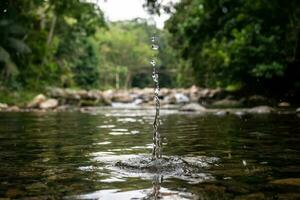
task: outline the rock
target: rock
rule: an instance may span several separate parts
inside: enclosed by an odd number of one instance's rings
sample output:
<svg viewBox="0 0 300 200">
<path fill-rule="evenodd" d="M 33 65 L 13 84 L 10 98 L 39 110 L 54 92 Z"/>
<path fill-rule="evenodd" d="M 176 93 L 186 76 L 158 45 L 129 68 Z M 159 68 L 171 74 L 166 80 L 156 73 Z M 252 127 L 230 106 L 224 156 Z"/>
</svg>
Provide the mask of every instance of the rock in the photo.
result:
<svg viewBox="0 0 300 200">
<path fill-rule="evenodd" d="M 197 112 L 201 112 L 206 111 L 206 108 L 200 105 L 201 104 L 194 103 L 191 103 L 187 104 L 181 107 L 180 110 L 183 111 Z"/>
<path fill-rule="evenodd" d="M 229 111 L 225 111 L 221 110 L 222 111 L 217 111 L 215 114 L 215 115 L 220 116 L 225 116 L 230 114 L 230 112 Z"/>
<path fill-rule="evenodd" d="M 143 100 L 139 98 L 135 99 L 132 103 L 135 105 L 139 105 L 143 103 Z"/>
<path fill-rule="evenodd" d="M 288 102 L 280 102 L 278 105 L 278 107 L 290 107 L 290 103 Z"/>
<path fill-rule="evenodd" d="M 39 108 L 44 109 L 52 109 L 57 107 L 58 105 L 58 100 L 54 99 L 49 99 L 43 102 L 39 105 Z"/>
<path fill-rule="evenodd" d="M 263 105 L 265 106 L 259 106 L 249 109 L 248 112 L 256 114 L 266 114 L 271 113 L 276 111 L 271 107 L 267 106 Z"/>
<path fill-rule="evenodd" d="M 175 93 L 176 103 L 180 103 L 178 104 L 183 103 L 188 103 L 190 101 L 188 97 L 185 95 L 181 93 L 177 93 L 176 95 Z"/>
<path fill-rule="evenodd" d="M 103 92 L 102 95 L 103 99 L 107 100 L 107 101 L 111 102 L 113 97 L 114 91 L 112 90 L 107 90 Z"/>
<path fill-rule="evenodd" d="M 134 100 L 132 96 L 130 96 L 129 92 L 125 92 L 127 91 L 123 92 L 116 92 L 113 96 L 112 101 L 116 102 L 125 103 L 129 103 L 134 101 L 132 100 Z"/>
<path fill-rule="evenodd" d="M 236 107 L 241 106 L 241 103 L 238 101 L 236 100 L 224 99 L 222 100 L 216 101 L 212 103 L 213 106 L 222 107 Z"/>
<path fill-rule="evenodd" d="M 289 178 L 285 179 L 280 179 L 274 180 L 269 183 L 273 184 L 286 185 L 300 186 L 300 178 Z"/>
<path fill-rule="evenodd" d="M 38 108 L 42 102 L 46 101 L 46 99 L 45 95 L 41 94 L 40 94 L 35 97 L 34 98 L 31 102 L 28 103 L 27 107 L 30 108 Z"/>
<path fill-rule="evenodd" d="M 81 99 L 80 94 L 79 96 L 78 91 L 71 89 L 66 89 L 65 92 L 65 94 L 64 98 L 70 100 L 75 100 L 77 101 Z"/>
<path fill-rule="evenodd" d="M 9 107 L 8 106 L 7 111 L 14 112 L 19 112 L 20 110 L 21 109 L 17 106 L 11 106 L 13 107 Z"/>
<path fill-rule="evenodd" d="M 47 95 L 53 98 L 64 98 L 66 97 L 66 93 L 64 89 L 58 88 L 48 88 L 47 91 Z"/>
<path fill-rule="evenodd" d="M 79 105 L 80 106 L 85 107 L 89 106 L 87 107 L 92 106 L 101 106 L 102 104 L 102 103 L 96 100 L 82 99 L 84 100 L 80 100 Z"/>
<path fill-rule="evenodd" d="M 168 95 L 170 96 L 166 96 L 163 100 L 162 103 L 165 104 L 176 104 L 177 101 L 175 95 Z"/>
<path fill-rule="evenodd" d="M 225 97 L 226 93 L 227 92 L 222 89 L 218 88 L 214 89 L 204 89 L 199 91 L 199 97 L 198 101 L 204 100 L 207 99 L 220 99 Z"/>
<path fill-rule="evenodd" d="M 245 98 L 242 103 L 246 106 L 254 106 L 265 105 L 269 104 L 269 99 L 263 96 L 259 95 L 252 95 L 252 96 Z"/>
<path fill-rule="evenodd" d="M 300 108 L 297 108 L 296 111 L 296 113 L 300 113 Z"/>
<path fill-rule="evenodd" d="M 189 88 L 189 93 L 190 101 L 193 102 L 197 102 L 199 98 L 199 93 L 200 89 L 194 85 Z"/>
<path fill-rule="evenodd" d="M 8 108 L 8 105 L 3 103 L 0 103 L 0 110 L 3 110 Z"/>
<path fill-rule="evenodd" d="M 234 115 L 241 117 L 246 115 L 247 113 L 243 111 L 237 111 L 233 113 L 236 114 Z"/>
</svg>

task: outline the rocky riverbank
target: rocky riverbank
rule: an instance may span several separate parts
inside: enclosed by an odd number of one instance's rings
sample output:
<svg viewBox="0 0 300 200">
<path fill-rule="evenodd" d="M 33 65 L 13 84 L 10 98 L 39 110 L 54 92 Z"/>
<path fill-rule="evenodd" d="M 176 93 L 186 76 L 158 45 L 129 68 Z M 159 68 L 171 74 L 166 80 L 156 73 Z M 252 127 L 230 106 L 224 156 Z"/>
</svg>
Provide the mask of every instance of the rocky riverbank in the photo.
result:
<svg viewBox="0 0 300 200">
<path fill-rule="evenodd" d="M 103 91 L 99 90 L 81 90 L 54 88 L 48 88 L 44 94 L 40 94 L 33 98 L 26 106 L 10 105 L 0 102 L 0 110 L 9 112 L 26 111 L 52 111 L 87 110 L 92 108 L 101 106 L 124 107 L 149 107 L 153 106 L 153 88 L 145 88 L 143 89 L 135 88 L 128 90 L 107 90 Z M 185 89 L 181 88 L 175 89 L 162 88 L 160 91 L 161 107 L 165 109 L 174 108 L 184 112 L 217 112 L 221 115 L 233 112 L 229 108 L 239 108 L 233 110 L 251 113 L 263 113 L 286 112 L 283 110 L 287 110 L 300 113 L 300 109 L 295 110 L 290 108 L 291 106 L 289 102 L 276 102 L 276 100 L 270 99 L 259 95 L 255 95 L 240 97 L 224 90 L 220 89 L 210 89 L 193 86 L 190 88 Z"/>
</svg>

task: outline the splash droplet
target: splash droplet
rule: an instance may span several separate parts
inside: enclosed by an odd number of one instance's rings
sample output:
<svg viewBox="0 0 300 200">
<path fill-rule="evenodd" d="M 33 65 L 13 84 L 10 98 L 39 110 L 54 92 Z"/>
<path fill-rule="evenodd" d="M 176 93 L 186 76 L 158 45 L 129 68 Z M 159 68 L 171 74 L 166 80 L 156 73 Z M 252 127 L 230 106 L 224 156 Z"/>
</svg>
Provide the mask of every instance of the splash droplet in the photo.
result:
<svg viewBox="0 0 300 200">
<path fill-rule="evenodd" d="M 158 50 L 159 48 L 159 46 L 155 44 L 152 44 L 151 48 L 154 50 Z"/>
<path fill-rule="evenodd" d="M 150 64 L 154 67 L 156 65 L 156 61 L 155 60 L 151 60 Z"/>
</svg>

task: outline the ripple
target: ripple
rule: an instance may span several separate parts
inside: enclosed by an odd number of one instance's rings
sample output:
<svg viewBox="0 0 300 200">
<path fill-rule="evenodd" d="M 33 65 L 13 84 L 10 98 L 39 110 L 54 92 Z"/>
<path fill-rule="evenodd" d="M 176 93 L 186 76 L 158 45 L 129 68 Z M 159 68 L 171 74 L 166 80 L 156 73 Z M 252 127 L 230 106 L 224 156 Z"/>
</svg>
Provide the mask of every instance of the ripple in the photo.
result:
<svg viewBox="0 0 300 200">
<path fill-rule="evenodd" d="M 114 125 L 99 125 L 101 126 L 97 126 L 97 128 L 114 128 L 116 126 Z"/>
<path fill-rule="evenodd" d="M 167 200 L 178 199 L 182 200 L 195 199 L 195 195 L 189 192 L 177 191 L 171 190 L 167 188 L 163 187 L 160 187 L 160 192 L 158 197 L 155 197 L 157 191 L 153 188 L 146 189 L 140 190 L 136 190 L 124 191 L 116 189 L 112 189 L 102 190 L 97 191 L 86 194 L 70 197 L 70 199 L 93 199 L 97 200 L 104 199 L 116 200 L 125 199 L 163 199 Z"/>
<path fill-rule="evenodd" d="M 214 178 L 211 174 L 206 171 L 211 166 L 219 162 L 219 159 L 214 157 L 204 157 L 206 156 L 198 157 L 176 157 L 178 156 L 164 157 L 154 161 L 150 155 L 139 154 L 137 155 L 118 155 L 98 156 L 93 159 L 105 163 L 110 171 L 113 177 L 138 177 L 144 179 L 151 179 L 152 176 L 158 174 L 164 176 L 164 178 L 175 178 L 179 179 L 184 180 L 191 184 L 199 183 L 210 180 L 214 180 Z"/>
<path fill-rule="evenodd" d="M 116 132 L 112 131 L 114 132 L 110 132 L 107 134 L 112 135 L 129 135 L 132 133 L 128 132 Z"/>
<path fill-rule="evenodd" d="M 121 132 L 127 132 L 129 130 L 127 129 L 111 129 L 112 131 Z"/>
</svg>

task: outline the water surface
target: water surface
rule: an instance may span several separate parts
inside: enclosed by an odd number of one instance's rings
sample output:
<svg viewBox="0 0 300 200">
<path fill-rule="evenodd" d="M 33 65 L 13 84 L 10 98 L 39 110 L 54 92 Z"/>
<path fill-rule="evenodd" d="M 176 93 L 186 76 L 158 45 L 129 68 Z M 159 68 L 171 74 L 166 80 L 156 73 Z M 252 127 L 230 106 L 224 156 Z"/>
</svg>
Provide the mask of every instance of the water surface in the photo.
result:
<svg viewBox="0 0 300 200">
<path fill-rule="evenodd" d="M 197 175 L 183 176 L 170 172 L 159 173 L 137 170 L 130 170 L 119 168 L 113 165 L 119 160 L 151 156 L 152 144 L 152 135 L 153 111 L 140 110 L 101 109 L 97 112 L 85 113 L 74 112 L 64 113 L 0 113 L 0 197 L 15 199 L 153 199 L 157 198 L 170 199 L 300 199 L 300 118 L 295 115 L 252 115 L 241 117 L 231 115 L 222 117 L 213 115 L 180 114 L 174 111 L 162 111 L 161 134 L 163 138 L 163 155 L 167 158 L 183 158 L 189 162 L 198 163 L 201 170 Z"/>
</svg>

